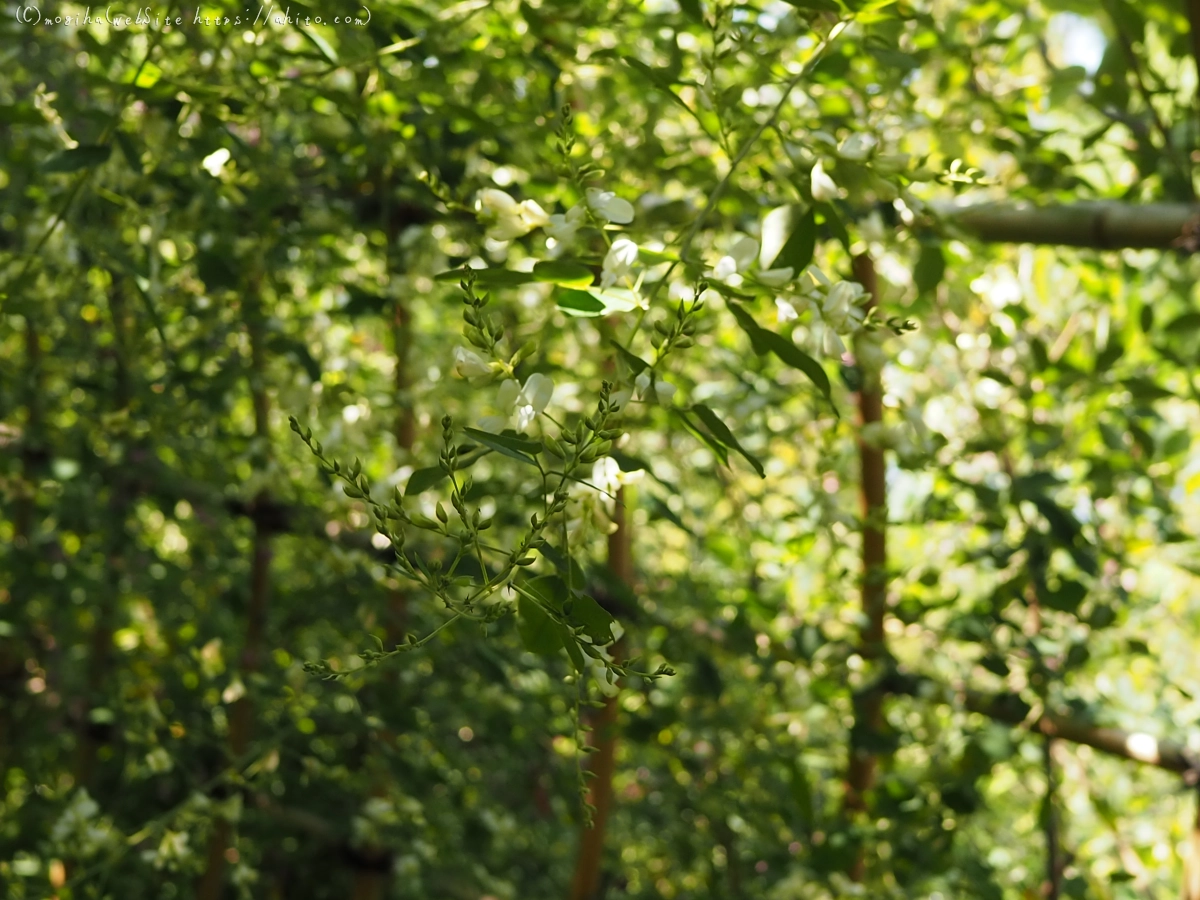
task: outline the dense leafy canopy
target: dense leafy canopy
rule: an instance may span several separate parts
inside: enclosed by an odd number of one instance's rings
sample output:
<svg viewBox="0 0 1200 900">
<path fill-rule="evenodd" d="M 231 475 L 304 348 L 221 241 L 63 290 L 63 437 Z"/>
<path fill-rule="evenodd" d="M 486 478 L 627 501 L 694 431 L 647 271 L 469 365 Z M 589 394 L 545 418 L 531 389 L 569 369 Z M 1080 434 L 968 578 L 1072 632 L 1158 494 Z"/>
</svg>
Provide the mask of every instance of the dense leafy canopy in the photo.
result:
<svg viewBox="0 0 1200 900">
<path fill-rule="evenodd" d="M 1000 200 L 1193 202 L 1200 138 L 1193 39 L 1184 7 L 1165 3 L 618 0 L 395 2 L 360 9 L 303 2 L 280 10 L 165 6 L 130 22 L 78 6 L 7 8 L 0 29 L 0 448 L 0 879 L 9 897 L 565 897 L 591 811 L 582 796 L 593 706 L 620 713 L 599 885 L 605 897 L 1026 897 L 1175 896 L 1194 812 L 1184 778 L 1038 733 L 1043 717 L 1140 733 L 1124 755 L 1147 759 L 1146 734 L 1183 745 L 1200 715 L 1195 623 L 1200 501 L 1197 264 L 1187 250 L 986 246 L 953 215 L 954 206 Z M 881 450 L 886 460 L 887 513 L 859 498 Z M 887 520 L 887 569 L 864 567 L 863 533 L 881 534 Z M 864 582 L 887 599 L 877 618 L 859 602 Z M 854 759 L 878 763 L 856 798 Z"/>
</svg>

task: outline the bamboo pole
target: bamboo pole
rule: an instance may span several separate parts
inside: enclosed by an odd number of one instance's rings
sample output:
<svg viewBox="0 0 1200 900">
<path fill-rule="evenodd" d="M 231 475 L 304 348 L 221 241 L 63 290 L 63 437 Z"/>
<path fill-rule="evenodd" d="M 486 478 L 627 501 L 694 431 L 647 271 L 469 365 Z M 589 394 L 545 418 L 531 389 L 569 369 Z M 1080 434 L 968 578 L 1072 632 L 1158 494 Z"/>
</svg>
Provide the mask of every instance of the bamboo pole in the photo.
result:
<svg viewBox="0 0 1200 900">
<path fill-rule="evenodd" d="M 1137 205 L 1101 201 L 1055 206 L 1039 206 L 1019 204 L 986 204 L 963 206 L 951 203 L 930 205 L 933 211 L 943 217 L 948 225 L 970 239 L 993 243 L 1038 244 L 1103 249 L 1198 249 L 1192 244 L 1200 227 L 1200 204 L 1164 203 Z"/>
<path fill-rule="evenodd" d="M 616 694 L 605 698 L 603 707 L 592 723 L 595 751 L 589 758 L 592 775 L 585 801 L 594 808 L 591 825 L 583 829 L 570 891 L 570 900 L 595 900 L 598 896 L 606 828 L 613 797 L 613 784 L 620 696 Z M 613 515 L 617 529 L 608 536 L 608 564 L 613 575 L 625 585 L 632 586 L 634 579 L 630 511 L 626 504 L 627 490 L 623 487 L 618 489 Z M 617 641 L 612 654 L 618 658 L 622 655 L 622 641 Z"/>
<path fill-rule="evenodd" d="M 1016 694 L 992 694 L 968 689 L 954 690 L 923 677 L 894 673 L 885 680 L 886 689 L 892 693 L 907 695 L 959 706 L 966 711 L 980 714 L 1001 723 L 1025 727 L 1031 731 L 1071 743 L 1089 746 L 1106 754 L 1141 763 L 1186 776 L 1191 784 L 1200 776 L 1200 757 L 1182 744 L 1157 738 L 1147 733 L 1099 726 L 1047 711 L 1032 718 L 1030 706 Z"/>
<path fill-rule="evenodd" d="M 884 633 L 887 588 L 886 507 L 886 472 L 883 451 L 860 438 L 861 496 L 863 522 L 861 602 L 864 620 L 860 633 L 859 654 L 868 665 L 879 662 L 885 656 Z M 862 814 L 868 811 L 868 794 L 875 782 L 877 758 L 869 746 L 869 736 L 880 732 L 884 725 L 883 707 L 885 692 L 881 685 L 877 685 L 857 694 L 854 699 L 855 730 L 852 734 L 843 809 L 849 814 Z M 869 373 L 860 365 L 862 382 L 858 396 L 860 426 L 882 422 L 882 386 L 878 373 Z M 878 302 L 878 284 L 873 262 L 868 255 L 859 255 L 853 262 L 854 275 L 870 295 L 867 311 Z M 865 878 L 866 856 L 860 847 L 847 873 L 853 881 L 861 882 Z"/>
</svg>

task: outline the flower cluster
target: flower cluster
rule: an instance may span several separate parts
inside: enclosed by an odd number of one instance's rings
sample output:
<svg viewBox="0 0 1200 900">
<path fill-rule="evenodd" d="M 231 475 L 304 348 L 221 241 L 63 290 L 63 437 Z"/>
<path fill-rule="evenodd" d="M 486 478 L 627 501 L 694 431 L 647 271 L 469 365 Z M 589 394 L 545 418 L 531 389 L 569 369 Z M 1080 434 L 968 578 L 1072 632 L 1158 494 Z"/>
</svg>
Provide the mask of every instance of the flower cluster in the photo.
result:
<svg viewBox="0 0 1200 900">
<path fill-rule="evenodd" d="M 481 429 L 495 433 L 501 433 L 515 414 L 517 431 L 524 433 L 538 415 L 544 412 L 554 393 L 554 384 L 550 378 L 540 373 L 535 373 L 528 378 L 523 386 L 515 379 L 507 379 L 502 382 L 497 392 L 495 407 L 500 410 L 500 414 L 483 417 L 478 423 Z"/>
<path fill-rule="evenodd" d="M 733 288 L 741 286 L 744 281 L 744 276 L 759 256 L 760 243 L 752 237 L 742 235 L 733 244 L 728 254 L 720 258 L 711 270 L 705 273 L 705 277 Z M 752 277 L 761 284 L 772 287 L 779 287 L 791 281 L 795 273 L 793 267 L 783 267 L 757 271 Z"/>
<path fill-rule="evenodd" d="M 781 297 L 776 299 L 777 316 L 780 323 L 797 319 L 803 308 L 811 306 L 814 311 L 814 324 L 819 321 L 823 328 L 822 350 L 829 356 L 840 357 L 847 351 L 842 336 L 854 335 L 859 331 L 866 316 L 866 306 L 871 298 L 860 283 L 848 281 L 833 283 L 816 266 L 810 266 L 804 273 L 812 280 L 812 285 L 798 297 L 790 299 Z"/>
<path fill-rule="evenodd" d="M 526 235 L 539 228 L 543 229 L 556 248 L 561 248 L 573 241 L 579 229 L 588 222 L 589 213 L 602 223 L 627 224 L 633 221 L 634 209 L 630 202 L 616 196 L 615 193 L 594 188 L 587 188 L 585 203 L 575 205 L 564 213 L 550 215 L 534 200 L 518 201 L 506 192 L 495 188 L 486 188 L 479 191 L 476 197 L 476 211 L 481 221 L 488 225 L 487 237 L 497 241 L 509 241 Z"/>
</svg>

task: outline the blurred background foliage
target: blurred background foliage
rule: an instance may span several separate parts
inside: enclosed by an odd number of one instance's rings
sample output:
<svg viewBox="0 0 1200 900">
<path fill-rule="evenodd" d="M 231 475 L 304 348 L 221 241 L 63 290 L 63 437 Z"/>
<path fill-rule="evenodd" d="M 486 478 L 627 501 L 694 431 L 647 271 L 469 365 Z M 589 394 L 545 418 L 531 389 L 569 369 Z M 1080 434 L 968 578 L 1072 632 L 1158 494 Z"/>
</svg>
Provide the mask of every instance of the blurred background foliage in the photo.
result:
<svg viewBox="0 0 1200 900">
<path fill-rule="evenodd" d="M 947 685 L 1021 696 L 1026 705 L 1189 744 L 1200 716 L 1197 640 L 1200 504 L 1197 261 L 1185 252 L 983 245 L 941 213 L 949 202 L 1193 201 L 1200 150 L 1194 34 L 1176 2 L 702 2 L 698 0 L 387 2 L 368 8 L 291 2 L 291 22 L 231 5 L 153 7 L 153 22 L 105 22 L 96 8 L 6 6 L 0 26 L 0 495 L 0 880 L 8 897 L 542 898 L 568 893 L 581 825 L 570 661 L 527 652 L 515 620 L 446 629 L 421 650 L 365 668 L 359 651 L 441 626 L 445 612 L 397 576 L 363 506 L 322 473 L 286 421 L 295 414 L 338 459 L 354 458 L 386 494 L 438 460 L 443 414 L 470 426 L 489 411 L 494 388 L 452 376 L 462 328 L 459 286 L 436 275 L 465 264 L 522 270 L 551 256 L 539 234 L 495 242 L 471 210 L 475 192 L 492 186 L 560 213 L 583 198 L 555 143 L 569 106 L 576 156 L 603 171 L 596 184 L 633 203 L 639 246 L 669 252 L 694 225 L 690 285 L 744 233 L 768 243 L 767 212 L 813 204 L 810 169 L 820 159 L 842 192 L 810 220 L 817 264 L 833 278 L 850 278 L 852 253 L 875 258 L 881 312 L 918 326 L 882 344 L 889 503 L 888 665 Z M 879 673 L 861 654 L 858 370 L 821 352 L 821 327 L 802 316 L 794 336 L 832 379 L 830 404 L 802 371 L 755 353 L 731 306 L 778 330 L 776 292 L 752 285 L 705 305 L 694 346 L 670 357 L 676 407 L 710 406 L 765 477 L 711 426 L 694 433 L 663 406 L 633 404 L 620 468 L 646 473 L 626 494 L 636 576 L 618 606 L 628 645 L 675 677 L 624 682 L 602 897 L 1037 897 L 1044 888 L 1048 831 L 1060 841 L 1062 897 L 1176 897 L 1196 804 L 1179 777 L 1057 740 L 1048 766 L 1041 738 L 937 696 L 893 696 L 870 748 L 883 762 L 863 816 L 842 806 L 855 692 Z M 537 343 L 526 368 L 555 379 L 552 413 L 570 418 L 594 408 L 601 378 L 631 381 L 608 341 L 651 356 L 637 311 L 592 318 L 565 314 L 562 287 L 536 282 L 492 288 L 491 309 L 515 345 Z M 541 486 L 511 460 L 491 455 L 474 466 L 474 495 L 507 534 L 523 524 Z M 578 491 L 573 554 L 591 582 L 603 583 L 608 516 L 602 496 Z M 790 94 L 784 89 L 839 20 L 850 23 Z M 429 517 L 444 494 L 431 487 L 405 499 Z M 674 315 L 664 290 L 644 313 L 648 325 Z M 325 682 L 303 670 L 321 659 L 350 675 Z M 854 133 L 878 142 L 865 159 L 845 150 Z M 605 249 L 597 232 L 580 256 L 594 266 Z"/>
</svg>

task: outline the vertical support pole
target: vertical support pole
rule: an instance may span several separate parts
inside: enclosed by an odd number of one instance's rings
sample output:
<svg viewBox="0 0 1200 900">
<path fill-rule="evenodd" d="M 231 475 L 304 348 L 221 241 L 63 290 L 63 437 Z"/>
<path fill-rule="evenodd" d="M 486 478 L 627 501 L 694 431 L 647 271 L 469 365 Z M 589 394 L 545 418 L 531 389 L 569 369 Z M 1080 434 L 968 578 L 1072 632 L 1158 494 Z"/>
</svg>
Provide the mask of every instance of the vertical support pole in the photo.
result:
<svg viewBox="0 0 1200 900">
<path fill-rule="evenodd" d="M 859 654 L 869 666 L 883 658 L 887 584 L 886 522 L 886 468 L 882 450 L 859 438 L 861 474 L 861 506 L 863 519 L 861 600 L 864 619 L 860 633 Z M 870 736 L 882 731 L 884 694 L 881 688 L 868 688 L 854 697 L 855 728 L 852 732 L 844 807 L 847 814 L 866 814 L 869 810 L 867 795 L 874 785 L 877 766 L 876 754 L 870 749 Z M 865 426 L 882 421 L 882 386 L 878 373 L 868 372 L 860 366 L 862 382 L 858 396 L 859 424 Z M 853 260 L 853 270 L 856 278 L 871 296 L 867 311 L 878 302 L 878 284 L 873 261 L 864 253 Z M 860 847 L 847 873 L 853 881 L 862 882 L 866 872 L 866 856 Z"/>
<path fill-rule="evenodd" d="M 595 752 L 589 755 L 590 768 L 593 774 L 585 801 L 594 808 L 592 824 L 582 830 L 577 860 L 570 891 L 570 900 L 595 900 L 599 888 L 606 828 L 612 804 L 620 694 L 606 698 L 592 724 Z M 608 536 L 608 564 L 614 576 L 626 585 L 632 586 L 634 578 L 631 531 L 631 512 L 626 503 L 630 492 L 622 486 L 617 493 L 614 516 L 617 529 Z M 624 650 L 619 640 L 613 649 L 613 655 L 619 658 Z"/>
<path fill-rule="evenodd" d="M 268 496 L 263 492 L 254 499 L 252 516 L 254 527 L 245 638 L 240 663 L 240 674 L 244 683 L 260 670 L 263 658 L 270 593 L 271 532 Z M 266 381 L 265 326 L 259 282 L 256 277 L 251 282 L 243 299 L 245 324 L 250 338 L 251 354 L 248 377 L 254 413 L 255 439 L 259 464 L 264 466 L 270 458 L 269 406 Z M 223 893 L 226 863 L 236 859 L 236 851 L 231 845 L 233 830 L 230 820 L 218 818 L 208 845 L 206 868 L 197 887 L 196 900 L 219 900 Z M 235 765 L 242 763 L 252 737 L 254 711 L 251 697 L 246 693 L 234 703 L 230 717 L 229 740 L 230 757 Z"/>
<path fill-rule="evenodd" d="M 1181 900 L 1200 900 L 1200 791 L 1196 791 L 1196 811 L 1188 841 L 1188 846 L 1183 862 L 1183 883 L 1181 893 Z M 1187 774 L 1189 783 L 1195 783 L 1197 773 L 1193 770 Z"/>
</svg>

